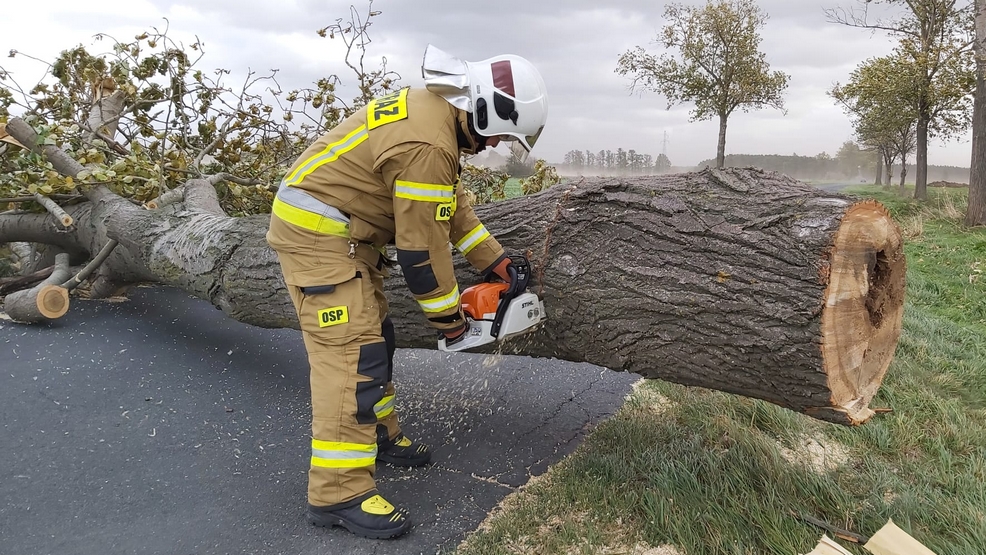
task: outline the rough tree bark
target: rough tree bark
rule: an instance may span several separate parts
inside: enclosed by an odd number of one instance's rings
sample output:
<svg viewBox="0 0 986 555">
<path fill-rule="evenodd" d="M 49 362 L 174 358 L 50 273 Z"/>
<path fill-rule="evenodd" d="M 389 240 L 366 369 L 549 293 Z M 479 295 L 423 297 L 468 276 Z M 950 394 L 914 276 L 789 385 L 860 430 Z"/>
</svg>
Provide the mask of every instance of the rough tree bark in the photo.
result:
<svg viewBox="0 0 986 555">
<path fill-rule="evenodd" d="M 616 370 L 763 399 L 821 419 L 844 424 L 859 424 L 874 414 L 868 407 L 893 357 L 901 326 L 905 265 L 899 231 L 881 205 L 830 194 L 780 175 L 747 168 L 630 179 L 594 179 L 552 188 L 540 194 L 478 207 L 476 212 L 509 251 L 529 250 L 536 269 L 533 287 L 544 297 L 550 318 L 542 329 L 504 344 L 503 352 L 590 362 Z M 120 243 L 101 268 L 104 279 L 116 284 L 150 281 L 178 287 L 208 301 L 236 320 L 263 327 L 298 327 L 275 257 L 264 240 L 269 216 L 230 218 L 218 208 L 212 183 L 205 179 L 188 182 L 184 202 L 150 212 L 100 187 L 86 193 L 91 202 L 69 208 L 79 230 L 73 235 L 53 233 L 49 215 L 0 215 L 0 241 L 46 242 L 70 251 L 97 253 L 111 237 Z M 435 348 L 435 338 L 397 272 L 387 280 L 392 312 L 401 346 Z M 463 285 L 477 281 L 477 275 L 460 259 L 456 274 Z"/>
</svg>

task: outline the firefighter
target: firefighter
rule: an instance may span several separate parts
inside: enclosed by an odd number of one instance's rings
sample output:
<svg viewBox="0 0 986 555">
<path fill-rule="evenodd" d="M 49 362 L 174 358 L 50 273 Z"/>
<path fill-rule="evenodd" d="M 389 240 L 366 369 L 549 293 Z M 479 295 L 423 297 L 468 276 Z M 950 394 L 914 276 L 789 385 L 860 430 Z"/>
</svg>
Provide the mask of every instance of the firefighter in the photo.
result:
<svg viewBox="0 0 986 555">
<path fill-rule="evenodd" d="M 288 292 L 297 311 L 309 359 L 312 406 L 312 439 L 308 489 L 308 520 L 321 527 L 341 526 L 360 536 L 383 539 L 399 536 L 411 527 L 406 510 L 390 505 L 375 488 L 374 475 L 378 461 L 408 468 L 427 464 L 432 456 L 428 447 L 403 435 L 396 410 L 393 371 L 395 335 L 383 289 L 388 263 L 385 246 L 394 243 L 406 284 L 431 324 L 450 344 L 463 337 L 468 324 L 460 306 L 459 291 L 453 271 L 452 246 L 481 272 L 507 279 L 510 259 L 475 215 L 459 182 L 460 156 L 474 154 L 505 140 L 524 159 L 539 137 L 547 117 L 546 87 L 538 71 L 524 58 L 507 54 L 476 63 L 461 61 L 429 45 L 422 68 L 426 89 L 404 89 L 374 100 L 312 144 L 288 171 L 275 198 L 267 240 L 277 253 Z"/>
</svg>

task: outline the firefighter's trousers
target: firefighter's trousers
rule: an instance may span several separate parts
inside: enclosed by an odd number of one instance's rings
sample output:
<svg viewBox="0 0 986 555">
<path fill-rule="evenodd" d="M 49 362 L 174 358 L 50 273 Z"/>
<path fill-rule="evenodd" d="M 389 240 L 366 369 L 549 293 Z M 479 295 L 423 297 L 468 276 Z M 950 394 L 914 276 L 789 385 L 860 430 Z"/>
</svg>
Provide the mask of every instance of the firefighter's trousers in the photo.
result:
<svg viewBox="0 0 986 555">
<path fill-rule="evenodd" d="M 393 358 L 395 347 L 394 328 L 388 316 L 388 305 L 383 291 L 384 267 L 381 253 L 367 245 L 358 245 L 351 256 L 351 246 L 346 238 L 312 232 L 287 223 L 273 216 L 267 240 L 277 252 L 289 293 L 298 315 L 309 359 L 312 406 L 312 450 L 308 494 L 310 505 L 325 506 L 345 502 L 375 488 L 374 476 L 378 439 L 395 439 L 400 432 L 397 414 L 394 407 Z"/>
</svg>

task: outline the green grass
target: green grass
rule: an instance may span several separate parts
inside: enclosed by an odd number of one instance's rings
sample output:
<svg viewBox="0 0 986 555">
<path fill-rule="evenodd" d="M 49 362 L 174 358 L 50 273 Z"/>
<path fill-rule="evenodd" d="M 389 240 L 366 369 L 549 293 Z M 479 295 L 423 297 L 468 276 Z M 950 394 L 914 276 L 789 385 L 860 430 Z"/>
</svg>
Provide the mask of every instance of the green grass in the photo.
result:
<svg viewBox="0 0 986 555">
<path fill-rule="evenodd" d="M 506 183 L 504 189 L 506 198 L 514 198 L 522 195 L 521 179 L 517 178 L 510 178 Z"/>
<path fill-rule="evenodd" d="M 655 381 L 643 383 L 617 415 L 598 427 L 575 453 L 513 498 L 457 551 L 463 555 L 514 553 L 632 553 L 634 545 L 675 547 L 667 554 L 792 554 L 809 552 L 824 532 L 792 516 L 806 513 L 842 528 L 871 536 L 890 518 L 940 555 L 981 555 L 986 545 L 986 275 L 986 230 L 963 230 L 952 217 L 964 201 L 962 190 L 933 190 L 928 204 L 905 200 L 867 187 L 855 193 L 880 198 L 910 233 L 905 246 L 909 265 L 904 327 L 895 360 L 872 406 L 894 409 L 857 429 L 829 425 L 760 401 Z M 813 440 L 825 446 L 825 457 L 810 465 L 784 455 Z M 852 553 L 865 553 L 858 547 L 843 543 Z"/>
</svg>

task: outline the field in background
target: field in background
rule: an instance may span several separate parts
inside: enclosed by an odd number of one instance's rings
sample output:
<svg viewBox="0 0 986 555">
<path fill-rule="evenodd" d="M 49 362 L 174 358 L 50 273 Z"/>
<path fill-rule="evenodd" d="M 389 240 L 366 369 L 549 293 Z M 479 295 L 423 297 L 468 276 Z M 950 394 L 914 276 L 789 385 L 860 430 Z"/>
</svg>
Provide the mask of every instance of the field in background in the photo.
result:
<svg viewBox="0 0 986 555">
<path fill-rule="evenodd" d="M 575 453 L 507 501 L 457 552 L 461 554 L 633 554 L 637 555 L 762 554 L 789 555 L 811 551 L 823 531 L 797 518 L 804 514 L 865 535 L 874 534 L 889 518 L 941 555 L 981 555 L 986 542 L 986 275 L 986 230 L 963 230 L 958 223 L 965 200 L 966 190 L 932 190 L 928 204 L 904 200 L 873 187 L 859 187 L 850 193 L 882 200 L 907 234 L 908 282 L 904 327 L 896 358 L 873 405 L 894 409 L 856 430 L 828 424 L 762 402 L 716 392 L 655 381 L 643 382 L 616 416 L 599 426 Z M 864 551 L 844 543 L 854 554 Z"/>
</svg>

